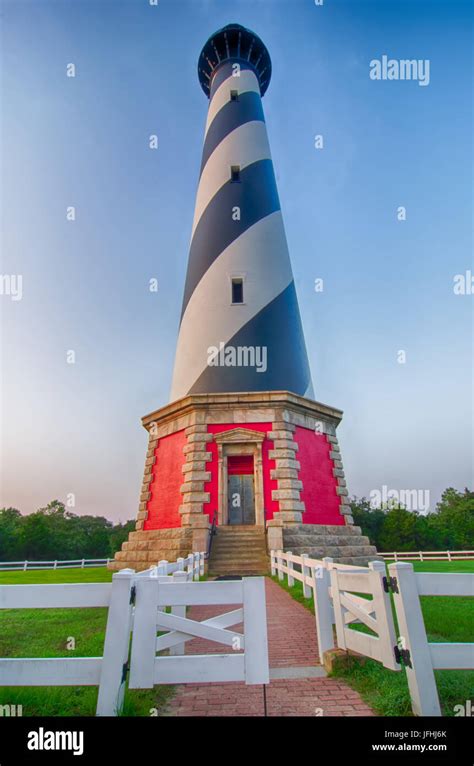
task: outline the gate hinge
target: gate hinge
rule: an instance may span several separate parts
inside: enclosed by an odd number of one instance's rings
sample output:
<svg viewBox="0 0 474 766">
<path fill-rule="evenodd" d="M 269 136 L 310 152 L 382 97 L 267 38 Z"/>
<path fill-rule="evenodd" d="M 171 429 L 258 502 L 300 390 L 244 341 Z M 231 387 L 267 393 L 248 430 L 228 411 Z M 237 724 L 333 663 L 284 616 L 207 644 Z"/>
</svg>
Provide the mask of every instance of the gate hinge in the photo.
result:
<svg viewBox="0 0 474 766">
<path fill-rule="evenodd" d="M 411 657 L 409 649 L 401 649 L 396 645 L 394 648 L 394 653 L 397 664 L 403 664 L 404 666 L 412 668 Z"/>
<path fill-rule="evenodd" d="M 397 577 L 389 577 L 383 576 L 383 583 L 384 591 L 387 593 L 393 592 L 394 593 L 399 593 Z"/>
<path fill-rule="evenodd" d="M 135 604 L 136 594 L 136 587 L 134 584 L 131 589 L 130 595 L 130 599 L 129 603 L 134 605 Z"/>
</svg>

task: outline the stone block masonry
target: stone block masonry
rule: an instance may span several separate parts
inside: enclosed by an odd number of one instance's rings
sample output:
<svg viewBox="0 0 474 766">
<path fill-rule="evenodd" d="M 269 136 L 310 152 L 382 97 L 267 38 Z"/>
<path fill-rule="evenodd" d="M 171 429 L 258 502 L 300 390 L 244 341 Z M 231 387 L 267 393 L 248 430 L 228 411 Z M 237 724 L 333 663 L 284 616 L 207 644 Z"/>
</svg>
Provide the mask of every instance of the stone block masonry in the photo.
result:
<svg viewBox="0 0 474 766">
<path fill-rule="evenodd" d="M 298 526 L 329 525 L 344 527 L 352 523 L 348 495 L 336 430 L 342 415 L 339 411 L 288 392 L 236 393 L 234 394 L 202 394 L 190 396 L 166 406 L 142 419 L 149 434 L 136 528 L 115 559 L 113 568 L 129 566 L 142 569 L 164 558 L 170 560 L 197 550 L 207 550 L 210 523 L 214 515 L 218 524 L 227 524 L 227 455 L 251 455 L 254 467 L 255 524 L 261 527 L 268 526 L 268 548 L 280 548 L 283 543 L 283 530 Z"/>
</svg>

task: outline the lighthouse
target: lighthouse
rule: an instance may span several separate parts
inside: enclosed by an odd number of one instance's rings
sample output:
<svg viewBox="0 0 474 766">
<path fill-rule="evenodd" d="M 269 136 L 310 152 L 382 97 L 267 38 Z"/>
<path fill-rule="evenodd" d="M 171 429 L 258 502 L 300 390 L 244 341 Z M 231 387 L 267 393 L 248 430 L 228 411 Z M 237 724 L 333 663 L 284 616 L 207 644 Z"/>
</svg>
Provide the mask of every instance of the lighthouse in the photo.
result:
<svg viewBox="0 0 474 766">
<path fill-rule="evenodd" d="M 171 399 L 195 393 L 288 390 L 300 395 L 312 397 L 311 377 L 263 110 L 262 99 L 270 83 L 271 65 L 269 53 L 259 37 L 239 25 L 232 24 L 217 32 L 205 45 L 199 58 L 198 74 L 201 86 L 209 100 L 177 349 Z"/>
<path fill-rule="evenodd" d="M 198 58 L 198 78 L 208 104 L 177 343 L 170 402 L 141 419 L 149 438 L 136 527 L 112 564 L 113 569 L 128 566 L 141 570 L 163 559 L 173 560 L 194 550 L 208 552 L 211 537 L 213 542 L 208 561 L 210 574 L 261 574 L 268 570 L 268 550 L 283 548 L 349 563 L 365 563 L 376 551 L 353 523 L 336 429 L 343 418 L 341 410 L 315 401 L 311 375 L 264 116 L 263 98 L 270 84 L 272 67 L 269 52 L 258 35 L 238 24 L 230 24 L 209 37 Z"/>
</svg>

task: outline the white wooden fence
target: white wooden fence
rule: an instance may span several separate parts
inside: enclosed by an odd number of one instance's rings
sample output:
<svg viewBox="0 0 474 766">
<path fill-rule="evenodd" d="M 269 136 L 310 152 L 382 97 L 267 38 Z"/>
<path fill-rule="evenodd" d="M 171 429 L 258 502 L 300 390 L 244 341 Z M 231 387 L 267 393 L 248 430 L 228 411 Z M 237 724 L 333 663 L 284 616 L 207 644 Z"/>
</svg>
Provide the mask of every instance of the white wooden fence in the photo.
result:
<svg viewBox="0 0 474 766">
<path fill-rule="evenodd" d="M 145 577 L 149 577 L 153 578 L 167 576 L 171 575 L 177 572 L 186 572 L 189 580 L 199 580 L 200 576 L 203 576 L 205 571 L 205 553 L 201 552 L 190 553 L 186 558 L 179 558 L 174 562 L 170 562 L 166 560 L 160 560 L 157 565 L 153 565 L 149 568 L 136 573 L 135 576 L 139 578 Z"/>
<path fill-rule="evenodd" d="M 16 561 L 0 562 L 0 571 L 9 571 L 45 569 L 79 568 L 96 567 L 105 566 L 110 562 L 110 558 L 104 559 L 98 559 L 57 560 L 39 561 L 31 561 L 27 560 L 21 561 Z"/>
<path fill-rule="evenodd" d="M 0 571 L 16 571 L 41 570 L 71 568 L 82 568 L 106 566 L 110 563 L 111 559 L 80 559 L 76 560 L 23 561 L 9 562 L 0 562 Z M 205 555 L 201 553 L 192 553 L 185 559 L 179 559 L 175 562 L 171 563 L 165 560 L 159 561 L 157 565 L 137 574 L 144 574 L 150 571 L 160 570 L 159 574 L 170 574 L 181 569 L 188 568 L 190 563 L 199 568 L 198 574 L 204 575 L 204 569 Z M 166 571 L 162 568 L 165 567 Z"/>
<path fill-rule="evenodd" d="M 405 655 L 405 663 L 413 710 L 416 715 L 427 716 L 440 716 L 441 712 L 434 673 L 434 669 L 474 669 L 474 643 L 428 643 L 420 602 L 420 596 L 474 596 L 474 574 L 454 573 L 415 573 L 412 564 L 399 562 L 389 565 L 390 576 L 395 579 L 392 583 L 395 605 L 399 627 L 401 648 Z"/>
<path fill-rule="evenodd" d="M 283 580 L 286 573 L 290 587 L 297 580 L 302 582 L 305 597 L 314 596 L 317 635 L 321 662 L 325 651 L 334 648 L 349 649 L 377 660 L 391 670 L 400 670 L 403 664 L 406 669 L 413 711 L 417 715 L 441 716 L 441 712 L 434 674 L 434 669 L 474 669 L 474 643 L 428 643 L 419 598 L 424 595 L 447 596 L 474 596 L 474 574 L 413 572 L 413 564 L 399 562 L 389 565 L 389 578 L 385 574 L 385 563 L 375 561 L 364 567 L 336 564 L 329 557 L 322 560 L 312 559 L 307 555 L 295 556 L 291 552 L 271 551 L 271 572 Z M 389 593 L 393 593 L 400 635 L 397 640 Z M 364 624 L 376 635 L 359 632 L 349 627 L 358 622 Z M 371 596 L 370 600 L 360 597 L 360 593 Z M 296 564 L 302 571 L 295 569 Z"/>
<path fill-rule="evenodd" d="M 379 552 L 376 554 L 386 560 L 403 561 L 409 560 L 430 561 L 449 561 L 470 560 L 474 559 L 474 551 L 470 550 L 454 551 L 447 550 L 445 551 L 429 551 L 395 552 Z"/>
<path fill-rule="evenodd" d="M 130 688 L 150 688 L 157 683 L 177 683 L 189 681 L 242 680 L 249 684 L 268 683 L 269 677 L 265 606 L 264 578 L 248 578 L 235 582 L 193 582 L 203 570 L 205 553 L 196 553 L 172 563 L 165 561 L 143 572 L 126 569 L 114 574 L 111 583 L 42 584 L 38 585 L 0 585 L 0 609 L 26 609 L 108 607 L 107 627 L 102 657 L 44 658 L 0 658 L 0 686 L 99 686 L 96 715 L 117 715 L 122 709 L 127 675 L 130 638 L 132 632 L 132 647 L 130 673 Z M 185 610 L 188 604 L 242 604 L 242 608 L 201 622 L 187 619 Z M 184 655 L 184 643 L 197 636 L 233 646 L 234 654 Z M 227 630 L 229 626 L 244 623 L 244 634 Z M 170 657 L 156 657 L 155 652 L 170 649 Z M 169 631 L 157 638 L 157 629 Z M 171 605 L 171 615 L 164 610 Z"/>
</svg>

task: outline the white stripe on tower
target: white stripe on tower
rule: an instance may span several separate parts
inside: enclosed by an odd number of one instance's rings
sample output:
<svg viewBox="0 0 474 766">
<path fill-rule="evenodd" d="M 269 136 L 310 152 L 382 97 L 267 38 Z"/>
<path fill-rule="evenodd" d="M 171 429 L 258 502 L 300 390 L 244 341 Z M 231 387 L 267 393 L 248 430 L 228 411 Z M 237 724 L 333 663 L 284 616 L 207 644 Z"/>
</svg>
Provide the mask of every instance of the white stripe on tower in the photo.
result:
<svg viewBox="0 0 474 766">
<path fill-rule="evenodd" d="M 270 77 L 271 65 L 265 46 L 256 36 L 238 25 L 231 25 L 213 36 L 203 49 L 200 60 L 200 77 L 203 88 L 210 96 L 200 177 L 196 200 L 185 289 L 173 380 L 172 400 L 194 392 L 288 390 L 303 395 L 311 388 L 311 379 L 261 102 Z M 209 348 L 223 346 L 265 348 L 266 366 L 229 367 L 209 365 Z M 243 280 L 243 303 L 231 303 L 232 278 Z M 231 166 L 239 167 L 239 179 L 231 179 Z"/>
<path fill-rule="evenodd" d="M 247 123 L 233 131 L 219 144 L 210 157 L 202 171 L 197 193 L 192 233 L 193 235 L 197 224 L 209 202 L 219 190 L 229 179 L 229 169 L 231 165 L 238 164 L 234 160 L 235 156 L 239 158 L 239 164 L 241 170 L 258 161 L 265 159 L 271 159 L 270 150 L 265 124 L 257 121 Z"/>
<path fill-rule="evenodd" d="M 260 89 L 257 78 L 253 71 L 249 70 L 241 70 L 239 78 L 232 76 L 228 77 L 216 90 L 209 104 L 208 113 L 206 122 L 205 135 L 207 134 L 210 125 L 218 112 L 223 106 L 227 104 L 230 99 L 230 92 L 233 90 L 238 90 L 240 95 L 241 93 L 252 91 L 260 95 Z"/>
</svg>

